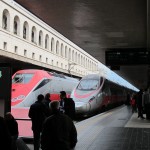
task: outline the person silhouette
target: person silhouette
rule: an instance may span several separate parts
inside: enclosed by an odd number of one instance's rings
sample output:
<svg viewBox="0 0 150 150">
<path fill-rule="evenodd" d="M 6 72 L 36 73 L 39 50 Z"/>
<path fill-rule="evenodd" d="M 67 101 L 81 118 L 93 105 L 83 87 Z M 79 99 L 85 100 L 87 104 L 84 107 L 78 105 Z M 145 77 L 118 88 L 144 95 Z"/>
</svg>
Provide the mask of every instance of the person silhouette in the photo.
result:
<svg viewBox="0 0 150 150">
<path fill-rule="evenodd" d="M 17 122 L 11 113 L 12 112 L 7 112 L 5 116 L 5 120 L 7 127 L 12 139 L 12 149 L 10 150 L 17 150 L 16 140 L 17 140 L 19 134 L 18 127 L 18 123 Z"/>
<path fill-rule="evenodd" d="M 137 94 L 137 100 L 138 114 L 138 118 L 141 117 L 139 118 L 145 119 L 143 116 L 143 107 L 142 100 L 143 90 L 141 88 L 140 90 Z"/>
<path fill-rule="evenodd" d="M 37 101 L 30 106 L 29 112 L 28 116 L 30 117 L 32 122 L 32 126 L 34 141 L 34 150 L 39 150 L 40 144 L 40 134 L 42 130 L 42 127 L 43 123 L 47 116 L 46 106 L 44 105 L 42 101 L 44 100 L 44 97 L 41 93 L 39 96 L 38 94 Z"/>
<path fill-rule="evenodd" d="M 53 101 L 51 102 L 50 103 L 50 108 L 52 112 L 52 115 L 48 117 L 45 121 L 43 125 L 43 128 L 41 136 L 41 146 L 42 150 L 69 150 L 72 148 L 74 148 L 77 142 L 77 132 L 73 122 L 70 117 L 69 117 L 66 115 L 61 113 L 59 109 L 60 104 L 59 101 Z"/>
<path fill-rule="evenodd" d="M 4 118 L 0 116 L 0 145 L 1 149 L 6 150 L 11 150 L 11 143 L 12 141 L 11 136 L 8 129 L 5 121 Z"/>
<path fill-rule="evenodd" d="M 65 109 L 64 110 L 64 113 L 67 115 L 73 120 L 75 119 L 75 104 L 72 98 L 67 98 L 66 92 L 65 91 L 61 91 L 60 93 L 60 97 L 61 101 L 60 102 L 61 108 Z"/>
</svg>

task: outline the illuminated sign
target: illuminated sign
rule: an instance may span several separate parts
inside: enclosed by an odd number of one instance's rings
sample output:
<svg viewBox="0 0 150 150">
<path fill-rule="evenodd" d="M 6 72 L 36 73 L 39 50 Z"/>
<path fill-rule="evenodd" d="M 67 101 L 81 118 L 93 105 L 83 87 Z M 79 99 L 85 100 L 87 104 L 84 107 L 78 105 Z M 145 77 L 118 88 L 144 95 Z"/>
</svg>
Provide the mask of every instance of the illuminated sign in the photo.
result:
<svg viewBox="0 0 150 150">
<path fill-rule="evenodd" d="M 114 50 L 106 51 L 105 54 L 106 65 L 108 66 L 125 65 L 150 65 L 150 51 L 146 51 L 145 49 L 141 50 L 143 49 L 134 50 L 136 49 L 120 49 L 118 50 Z"/>
<path fill-rule="evenodd" d="M 0 71 L 0 79 L 2 76 L 2 71 Z"/>
</svg>

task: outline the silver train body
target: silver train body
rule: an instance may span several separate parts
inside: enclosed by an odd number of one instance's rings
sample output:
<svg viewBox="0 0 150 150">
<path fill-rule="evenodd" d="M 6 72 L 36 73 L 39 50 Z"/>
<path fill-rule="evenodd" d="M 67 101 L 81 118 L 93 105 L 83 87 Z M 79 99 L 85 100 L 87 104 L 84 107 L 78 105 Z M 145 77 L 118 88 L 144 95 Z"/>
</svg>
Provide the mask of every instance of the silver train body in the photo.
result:
<svg viewBox="0 0 150 150">
<path fill-rule="evenodd" d="M 82 78 L 79 83 L 73 91 L 72 90 L 71 97 L 73 99 L 75 103 L 76 115 L 88 116 L 94 114 L 92 113 L 103 111 L 107 108 L 113 105 L 116 105 L 124 103 L 126 99 L 127 89 L 124 87 L 110 81 L 106 79 L 98 74 L 90 74 L 92 75 L 88 75 Z"/>
</svg>

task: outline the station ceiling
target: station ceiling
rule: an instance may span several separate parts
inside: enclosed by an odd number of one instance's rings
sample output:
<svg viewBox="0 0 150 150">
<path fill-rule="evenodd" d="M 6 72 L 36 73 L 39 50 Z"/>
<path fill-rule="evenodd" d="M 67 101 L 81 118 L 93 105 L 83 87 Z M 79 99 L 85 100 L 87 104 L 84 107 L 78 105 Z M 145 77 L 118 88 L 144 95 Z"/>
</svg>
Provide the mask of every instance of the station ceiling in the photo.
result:
<svg viewBox="0 0 150 150">
<path fill-rule="evenodd" d="M 148 27 L 149 23 L 148 0 L 91 0 L 28 0 L 14 0 L 41 19 L 59 32 L 87 52 L 97 59 L 105 65 L 106 63 L 105 56 L 105 52 L 111 50 L 128 50 L 128 49 L 136 51 L 149 51 L 149 29 Z M 146 86 L 148 81 L 149 67 L 147 64 L 132 64 L 128 65 L 124 64 L 118 64 L 121 70 L 113 70 L 117 73 L 123 77 L 137 87 L 142 88 Z"/>
</svg>

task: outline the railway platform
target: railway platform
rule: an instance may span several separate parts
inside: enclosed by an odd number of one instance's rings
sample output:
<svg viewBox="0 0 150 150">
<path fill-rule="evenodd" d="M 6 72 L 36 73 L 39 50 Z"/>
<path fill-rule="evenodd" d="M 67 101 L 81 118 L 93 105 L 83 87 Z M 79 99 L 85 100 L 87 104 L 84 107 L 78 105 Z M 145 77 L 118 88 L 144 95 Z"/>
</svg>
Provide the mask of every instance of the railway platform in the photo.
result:
<svg viewBox="0 0 150 150">
<path fill-rule="evenodd" d="M 150 121 L 145 119 L 141 119 L 137 117 L 137 113 L 132 113 L 130 106 L 125 106 L 125 105 L 114 109 L 97 115 L 80 122 L 76 123 L 75 124 L 78 134 L 78 142 L 75 148 L 75 150 L 150 150 Z M 31 150 L 33 150 L 33 145 L 31 144 L 27 144 L 28 148 Z"/>
</svg>

